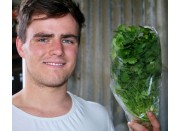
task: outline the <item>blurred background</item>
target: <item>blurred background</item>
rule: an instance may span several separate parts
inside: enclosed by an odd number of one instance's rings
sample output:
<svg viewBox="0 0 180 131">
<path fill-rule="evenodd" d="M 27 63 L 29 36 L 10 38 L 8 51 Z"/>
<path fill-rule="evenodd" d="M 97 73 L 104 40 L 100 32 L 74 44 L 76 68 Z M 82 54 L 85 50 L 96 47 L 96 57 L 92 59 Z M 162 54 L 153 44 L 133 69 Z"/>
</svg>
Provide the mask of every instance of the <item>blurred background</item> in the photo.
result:
<svg viewBox="0 0 180 131">
<path fill-rule="evenodd" d="M 82 34 L 79 57 L 77 66 L 75 71 L 69 82 L 69 86 L 68 87 L 71 92 L 87 100 L 94 101 L 99 103 L 106 107 L 113 121 L 116 131 L 128 131 L 126 118 L 122 109 L 118 104 L 110 90 L 109 84 L 110 82 L 110 49 L 111 41 L 113 36 L 113 32 L 119 24 L 132 25 L 146 25 L 155 27 L 159 34 L 161 43 L 162 53 L 163 72 L 162 73 L 162 86 L 160 89 L 160 109 L 159 120 L 161 124 L 161 131 L 168 131 L 168 0 L 77 0 L 80 4 L 81 9 L 85 16 L 86 20 L 86 27 L 82 30 Z M 16 16 L 15 7 L 19 4 L 20 0 L 12 0 L 12 26 L 13 30 L 12 35 L 13 39 L 12 44 L 12 93 L 13 95 L 22 89 L 23 78 L 22 71 L 22 61 L 17 53 L 15 45 L 16 31 L 17 24 L 16 20 Z"/>
</svg>

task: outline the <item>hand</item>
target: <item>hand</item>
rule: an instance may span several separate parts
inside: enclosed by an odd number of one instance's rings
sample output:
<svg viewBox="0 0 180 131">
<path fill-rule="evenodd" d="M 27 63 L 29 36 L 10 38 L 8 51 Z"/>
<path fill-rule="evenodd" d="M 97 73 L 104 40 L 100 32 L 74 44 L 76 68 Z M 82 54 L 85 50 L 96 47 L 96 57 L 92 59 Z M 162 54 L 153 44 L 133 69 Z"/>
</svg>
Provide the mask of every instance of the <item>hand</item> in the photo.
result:
<svg viewBox="0 0 180 131">
<path fill-rule="evenodd" d="M 147 115 L 152 125 L 152 129 L 154 129 L 151 131 L 160 131 L 160 125 L 156 117 L 152 112 L 148 112 Z M 128 122 L 128 126 L 132 129 L 134 130 L 132 131 L 148 131 L 148 129 L 147 129 L 143 126 L 133 121 L 134 122 Z"/>
</svg>

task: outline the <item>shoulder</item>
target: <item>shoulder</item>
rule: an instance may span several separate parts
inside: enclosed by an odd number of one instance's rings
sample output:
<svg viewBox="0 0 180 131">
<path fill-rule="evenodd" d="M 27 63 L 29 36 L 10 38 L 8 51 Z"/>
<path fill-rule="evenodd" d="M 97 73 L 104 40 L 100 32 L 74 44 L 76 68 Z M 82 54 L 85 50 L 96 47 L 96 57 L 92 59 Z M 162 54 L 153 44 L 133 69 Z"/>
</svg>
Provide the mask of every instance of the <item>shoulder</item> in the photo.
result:
<svg viewBox="0 0 180 131">
<path fill-rule="evenodd" d="M 22 102 L 21 103 L 22 99 L 22 95 L 21 91 L 17 93 L 12 96 L 12 104 L 16 106 L 16 107 L 20 107 Z"/>
<path fill-rule="evenodd" d="M 108 131 L 114 131 L 113 123 L 112 122 L 108 112 L 104 106 L 98 103 L 90 101 L 88 101 L 82 98 L 75 95 L 72 95 L 71 93 L 71 97 L 72 97 L 75 108 L 79 110 L 78 111 L 81 113 L 78 113 L 80 117 L 82 115 L 87 120 L 90 125 L 90 122 L 93 126 L 94 127 L 98 127 L 99 130 Z"/>
<path fill-rule="evenodd" d="M 105 118 L 109 117 L 108 114 L 108 112 L 104 106 L 96 102 L 88 101 L 82 98 L 72 94 L 70 94 L 72 98 L 73 99 L 74 99 L 73 101 L 76 107 L 81 108 L 81 109 L 87 111 L 85 112 L 92 115 L 90 116 L 95 116 L 95 117 L 99 116 L 101 118 Z"/>
<path fill-rule="evenodd" d="M 90 108 L 94 108 L 95 107 L 101 110 L 105 110 L 104 106 L 103 106 L 100 104 L 96 102 L 86 100 L 78 96 L 71 93 L 70 94 L 70 95 L 73 100 L 74 101 L 79 104 L 84 105 L 82 106 L 86 106 Z"/>
</svg>

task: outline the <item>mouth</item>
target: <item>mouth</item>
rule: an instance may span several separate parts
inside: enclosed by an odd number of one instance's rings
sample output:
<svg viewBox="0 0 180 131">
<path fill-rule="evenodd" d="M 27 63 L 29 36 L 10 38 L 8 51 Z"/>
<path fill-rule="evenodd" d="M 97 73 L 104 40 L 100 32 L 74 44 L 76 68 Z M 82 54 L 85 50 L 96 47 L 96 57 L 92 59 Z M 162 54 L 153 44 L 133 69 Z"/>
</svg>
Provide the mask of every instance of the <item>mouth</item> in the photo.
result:
<svg viewBox="0 0 180 131">
<path fill-rule="evenodd" d="M 65 65 L 65 63 L 52 62 L 42 62 L 47 65 L 56 67 L 60 67 Z"/>
</svg>

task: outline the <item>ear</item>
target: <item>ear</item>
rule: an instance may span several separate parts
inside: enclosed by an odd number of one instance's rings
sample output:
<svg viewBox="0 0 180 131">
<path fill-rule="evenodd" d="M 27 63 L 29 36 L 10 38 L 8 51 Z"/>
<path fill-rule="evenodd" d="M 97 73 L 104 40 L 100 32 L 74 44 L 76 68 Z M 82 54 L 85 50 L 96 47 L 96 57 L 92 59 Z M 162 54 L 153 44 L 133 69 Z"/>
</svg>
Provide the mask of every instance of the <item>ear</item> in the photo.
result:
<svg viewBox="0 0 180 131">
<path fill-rule="evenodd" d="M 24 52 L 23 48 L 24 44 L 20 38 L 18 36 L 16 39 L 16 47 L 19 55 L 23 58 L 24 58 Z"/>
</svg>

